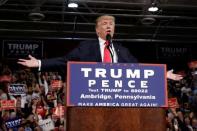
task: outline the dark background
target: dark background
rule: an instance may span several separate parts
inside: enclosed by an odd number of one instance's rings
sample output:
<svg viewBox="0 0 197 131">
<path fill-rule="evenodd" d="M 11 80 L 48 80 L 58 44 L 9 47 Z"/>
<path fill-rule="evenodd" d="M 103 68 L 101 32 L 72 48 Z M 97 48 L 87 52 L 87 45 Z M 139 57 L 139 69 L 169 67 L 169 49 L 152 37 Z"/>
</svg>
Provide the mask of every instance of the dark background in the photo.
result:
<svg viewBox="0 0 197 131">
<path fill-rule="evenodd" d="M 121 42 L 124 46 L 128 47 L 130 51 L 140 62 L 151 63 L 164 63 L 168 64 L 168 68 L 174 68 L 177 70 L 187 67 L 187 63 L 192 60 L 196 60 L 197 58 L 196 48 L 197 38 L 197 0 L 117 0 L 41 0 L 0 0 L 0 46 L 2 50 L 2 40 L 38 40 L 43 41 L 44 47 L 43 57 L 48 58 L 65 55 L 76 46 L 81 41 L 86 40 L 95 39 L 95 20 L 99 15 L 107 14 L 115 16 L 116 20 L 116 32 L 114 40 Z M 5 63 L 16 63 L 16 59 L 5 58 L 1 57 L 1 61 Z M 148 8 L 152 5 L 155 5 L 160 9 L 156 12 L 147 12 Z M 78 3 L 79 7 L 77 8 L 68 8 L 68 3 L 73 1 Z M 149 23 L 147 23 L 146 19 L 149 19 Z"/>
<path fill-rule="evenodd" d="M 187 68 L 187 63 L 193 60 L 197 60 L 197 54 L 196 49 L 197 44 L 195 43 L 176 43 L 156 42 L 143 42 L 121 41 L 122 45 L 128 48 L 133 55 L 142 63 L 161 63 L 166 64 L 168 65 L 168 69 L 174 68 L 176 70 L 181 70 Z M 3 40 L 18 40 L 39 40 L 43 42 L 43 56 L 39 56 L 38 58 L 48 58 L 57 57 L 65 55 L 79 44 L 82 40 L 76 40 L 56 39 L 36 39 L 31 38 L 27 39 L 21 38 L 7 38 L 3 39 L 3 37 L 0 41 L 0 47 L 3 51 L 2 44 L 3 46 Z M 12 64 L 10 65 L 16 64 L 17 58 L 9 58 L 3 57 L 1 54 L 1 61 L 5 64 Z M 27 58 L 27 55 L 23 57 Z M 16 68 L 19 65 L 15 65 Z"/>
</svg>

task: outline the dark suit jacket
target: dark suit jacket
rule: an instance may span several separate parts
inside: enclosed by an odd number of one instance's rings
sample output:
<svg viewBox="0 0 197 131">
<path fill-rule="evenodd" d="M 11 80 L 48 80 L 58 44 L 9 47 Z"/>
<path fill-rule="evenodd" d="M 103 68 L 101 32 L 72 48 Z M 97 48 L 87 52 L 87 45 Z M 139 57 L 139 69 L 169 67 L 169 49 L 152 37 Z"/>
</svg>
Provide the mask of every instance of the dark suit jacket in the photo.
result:
<svg viewBox="0 0 197 131">
<path fill-rule="evenodd" d="M 100 50 L 99 41 L 97 40 L 93 40 L 91 41 L 87 41 L 81 42 L 79 46 L 73 50 L 67 55 L 63 57 L 56 58 L 50 59 L 45 59 L 41 61 L 41 71 L 48 71 L 46 70 L 55 71 L 64 71 L 65 73 L 67 61 L 75 61 L 94 62 L 102 62 L 102 60 Z M 118 63 L 137 63 L 137 60 L 129 53 L 128 49 L 124 47 L 117 43 L 113 43 L 113 45 L 117 54 L 118 58 Z"/>
</svg>

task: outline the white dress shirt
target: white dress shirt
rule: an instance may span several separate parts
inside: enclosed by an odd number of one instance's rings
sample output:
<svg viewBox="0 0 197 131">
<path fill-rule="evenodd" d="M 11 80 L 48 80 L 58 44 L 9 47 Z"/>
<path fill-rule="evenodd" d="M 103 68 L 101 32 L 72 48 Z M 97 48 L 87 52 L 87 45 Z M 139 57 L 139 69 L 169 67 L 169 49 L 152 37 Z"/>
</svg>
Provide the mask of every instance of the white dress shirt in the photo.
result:
<svg viewBox="0 0 197 131">
<path fill-rule="evenodd" d="M 104 40 L 99 37 L 98 40 L 99 40 L 100 50 L 102 60 L 103 62 L 104 55 L 105 41 L 106 40 Z M 111 48 L 109 48 L 112 53 L 113 63 L 117 63 L 118 61 L 117 53 L 116 52 L 114 48 L 113 44 L 112 42 L 110 47 Z"/>
</svg>

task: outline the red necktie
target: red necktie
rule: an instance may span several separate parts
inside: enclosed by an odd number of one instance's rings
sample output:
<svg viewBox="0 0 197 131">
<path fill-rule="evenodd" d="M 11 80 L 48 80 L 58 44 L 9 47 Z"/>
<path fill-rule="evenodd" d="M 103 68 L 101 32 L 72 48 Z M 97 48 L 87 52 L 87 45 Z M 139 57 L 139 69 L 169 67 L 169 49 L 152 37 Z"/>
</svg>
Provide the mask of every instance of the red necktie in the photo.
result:
<svg viewBox="0 0 197 131">
<path fill-rule="evenodd" d="M 109 48 L 108 49 L 109 43 L 107 40 L 105 43 L 104 51 L 104 55 L 103 62 L 107 63 L 111 63 L 112 61 L 112 60 Z"/>
</svg>

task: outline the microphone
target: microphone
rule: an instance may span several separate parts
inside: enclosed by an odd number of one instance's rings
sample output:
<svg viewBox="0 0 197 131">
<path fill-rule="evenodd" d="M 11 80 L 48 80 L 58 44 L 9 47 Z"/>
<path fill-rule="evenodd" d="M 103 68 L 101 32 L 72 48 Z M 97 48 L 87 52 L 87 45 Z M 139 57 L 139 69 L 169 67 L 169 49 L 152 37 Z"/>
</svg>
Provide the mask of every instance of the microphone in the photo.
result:
<svg viewBox="0 0 197 131">
<path fill-rule="evenodd" d="M 108 43 L 108 47 L 111 47 L 111 35 L 108 33 L 106 36 L 106 40 Z"/>
<path fill-rule="evenodd" d="M 112 47 L 111 39 L 111 35 L 108 33 L 106 36 L 106 40 L 108 43 L 107 49 L 108 48 L 109 49 L 112 59 L 112 63 L 114 63 L 113 56 L 114 58 L 114 53 Z"/>
</svg>

